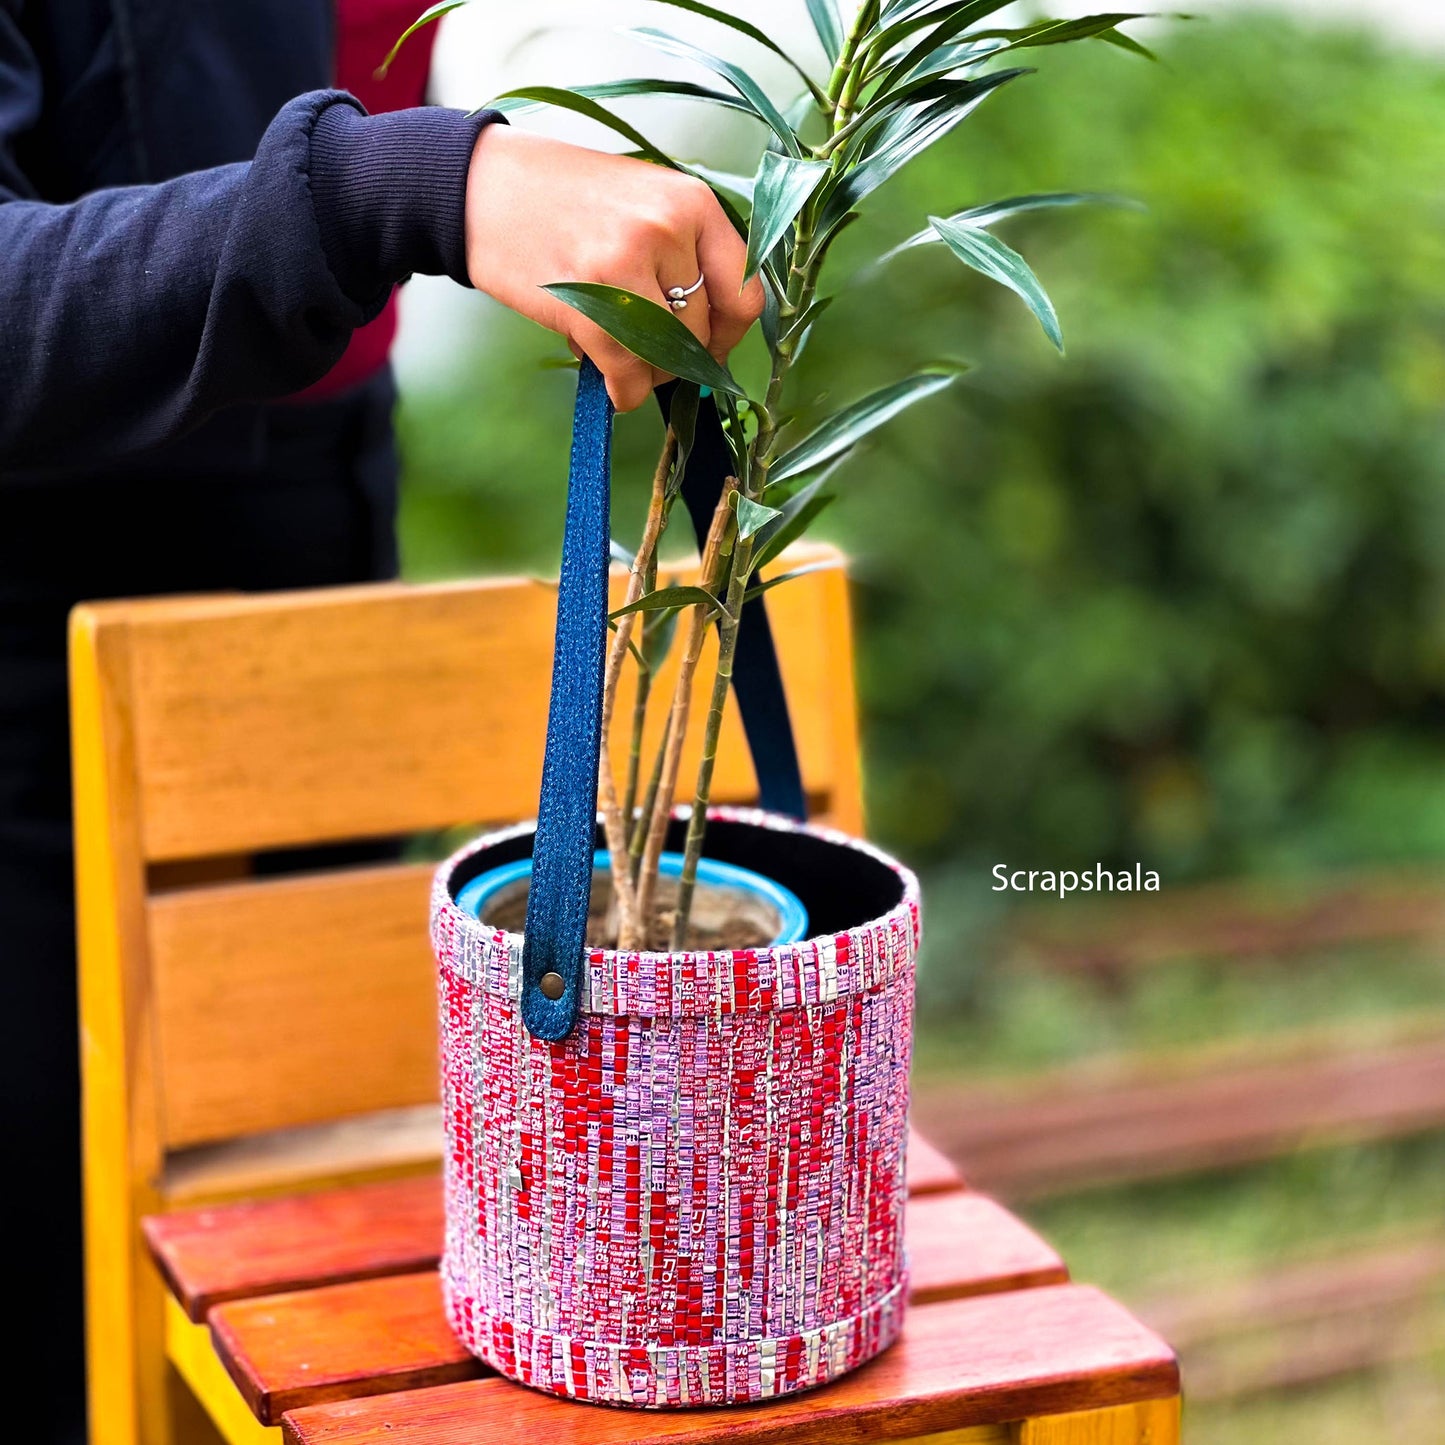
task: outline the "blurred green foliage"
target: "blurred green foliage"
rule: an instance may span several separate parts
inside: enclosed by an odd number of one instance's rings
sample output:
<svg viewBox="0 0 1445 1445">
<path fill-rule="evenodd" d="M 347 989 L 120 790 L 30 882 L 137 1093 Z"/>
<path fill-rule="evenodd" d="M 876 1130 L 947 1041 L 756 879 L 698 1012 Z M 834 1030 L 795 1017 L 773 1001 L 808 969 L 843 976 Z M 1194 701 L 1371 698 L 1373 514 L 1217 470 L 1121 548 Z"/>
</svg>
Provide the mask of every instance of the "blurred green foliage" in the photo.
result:
<svg viewBox="0 0 1445 1445">
<path fill-rule="evenodd" d="M 840 499 L 822 526 L 856 555 L 872 831 L 914 860 L 988 889 L 987 868 L 1145 862 L 1171 882 L 1204 874 L 1445 853 L 1445 187 L 1445 67 L 1356 32 L 1313 30 L 1259 13 L 1177 28 L 1155 66 L 1099 44 L 1039 56 L 1040 74 L 990 101 L 964 131 L 901 174 L 841 243 L 835 272 L 916 230 L 926 216 L 1024 191 L 1091 188 L 1139 198 L 1148 212 L 1104 209 L 1043 214 L 999 226 L 1054 294 L 1070 351 L 1058 359 L 1018 300 L 929 246 L 845 285 L 799 368 L 801 420 L 942 356 L 972 360 L 973 376 L 892 426 L 841 474 Z M 469 375 L 443 393 L 418 393 L 403 408 L 405 558 L 412 576 L 556 566 L 571 377 L 537 368 L 561 343 L 502 317 Z M 661 429 L 649 413 L 622 419 L 618 433 L 619 537 L 631 536 Z"/>
</svg>

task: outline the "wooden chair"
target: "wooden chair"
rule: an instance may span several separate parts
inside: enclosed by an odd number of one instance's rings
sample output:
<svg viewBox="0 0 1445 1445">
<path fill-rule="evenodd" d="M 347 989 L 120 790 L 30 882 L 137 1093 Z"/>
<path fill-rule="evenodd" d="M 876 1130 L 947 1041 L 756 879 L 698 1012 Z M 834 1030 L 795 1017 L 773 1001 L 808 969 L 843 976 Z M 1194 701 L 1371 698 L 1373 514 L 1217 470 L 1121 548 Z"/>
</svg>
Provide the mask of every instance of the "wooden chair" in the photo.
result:
<svg viewBox="0 0 1445 1445">
<path fill-rule="evenodd" d="M 430 865 L 401 863 L 281 877 L 252 876 L 246 859 L 265 850 L 372 839 L 534 815 L 549 687 L 555 592 L 530 580 L 497 580 L 438 586 L 385 585 L 285 594 L 110 602 L 76 609 L 70 631 L 84 1105 L 90 1402 L 94 1445 L 160 1445 L 201 1428 L 166 1364 L 162 1285 L 144 1251 L 141 1216 L 182 1205 L 434 1167 L 439 1149 L 433 969 L 426 933 Z M 813 546 L 791 560 L 834 563 L 771 593 L 810 808 L 855 831 L 862 817 L 847 587 L 841 557 Z M 737 802 L 756 795 L 738 720 L 729 716 L 713 796 Z"/>
<path fill-rule="evenodd" d="M 374 839 L 527 816 L 535 809 L 549 680 L 554 594 L 534 582 L 498 581 L 439 587 L 381 586 L 279 595 L 108 603 L 77 609 L 72 622 L 72 697 L 79 904 L 92 1442 L 107 1445 L 372 1445 L 383 1439 L 430 1445 L 526 1445 L 543 1436 L 568 1445 L 859 1440 L 930 1436 L 939 1445 L 1176 1445 L 1178 1372 L 1169 1349 L 1099 1292 L 1070 1284 L 1059 1257 L 996 1203 L 965 1191 L 946 1161 L 915 1139 L 909 1166 L 913 1306 L 902 1342 L 846 1382 L 774 1405 L 734 1412 L 648 1414 L 566 1405 L 492 1377 L 460 1350 L 441 1316 L 434 1272 L 440 1237 L 433 966 L 425 933 L 430 864 L 388 863 L 276 875 L 252 861 L 275 850 Z M 771 596 L 811 810 L 855 831 L 862 827 L 846 575 L 836 552 L 808 547 L 788 559 L 826 564 Z M 756 789 L 736 719 L 730 716 L 714 796 L 745 801 Z"/>
</svg>

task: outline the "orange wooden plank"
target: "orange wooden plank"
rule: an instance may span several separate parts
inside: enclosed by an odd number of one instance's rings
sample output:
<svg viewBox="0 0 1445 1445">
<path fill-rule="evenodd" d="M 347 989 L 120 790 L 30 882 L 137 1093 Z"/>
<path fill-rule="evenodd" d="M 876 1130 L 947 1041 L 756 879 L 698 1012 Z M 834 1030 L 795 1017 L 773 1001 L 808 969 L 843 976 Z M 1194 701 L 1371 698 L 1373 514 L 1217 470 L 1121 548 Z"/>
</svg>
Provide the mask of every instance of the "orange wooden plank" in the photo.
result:
<svg viewBox="0 0 1445 1445">
<path fill-rule="evenodd" d="M 220 1304 L 209 1315 L 214 1349 L 259 1422 L 277 1425 L 283 1412 L 297 1407 L 471 1379 L 491 1372 L 461 1346 L 444 1316 L 437 1273 L 428 1271 Z"/>
<path fill-rule="evenodd" d="M 151 1216 L 141 1224 L 152 1254 L 171 1289 L 193 1321 L 202 1322 L 212 1305 L 225 1301 L 432 1268 L 439 1258 L 443 1228 L 441 1181 L 433 1174 L 401 1180 Z M 911 1196 L 959 1186 L 957 1172 L 915 1132 L 910 1136 L 908 1181 Z"/>
<path fill-rule="evenodd" d="M 443 1201 L 439 1176 L 427 1176 L 148 1217 L 142 1224 L 149 1247 L 168 1284 L 192 1320 L 199 1323 L 219 1301 L 429 1269 L 439 1260 L 443 1231 Z"/>
<path fill-rule="evenodd" d="M 299 1409 L 283 1417 L 287 1445 L 394 1445 L 401 1440 L 425 1441 L 428 1445 L 535 1445 L 635 1445 L 663 1439 L 673 1445 L 782 1445 L 832 1445 L 841 1440 L 899 1438 L 1037 1416 L 1098 1409 L 1173 1396 L 1178 1390 L 1178 1368 L 1168 1347 L 1117 1304 L 1092 1288 L 1064 1285 L 918 1307 L 909 1313 L 901 1341 L 872 1364 L 826 1388 L 774 1404 L 725 1412 L 696 1410 L 656 1412 L 586 1409 L 492 1377 Z"/>
<path fill-rule="evenodd" d="M 470 1378 L 486 1372 L 456 1341 L 444 1317 L 436 1274 L 425 1272 L 221 1304 L 209 1314 L 216 1350 L 246 1400 L 263 1424 L 275 1423 L 284 1411 L 302 1406 Z M 1061 1260 L 1046 1244 L 999 1205 L 985 1197 L 960 1192 L 911 1200 L 906 1211 L 913 1302 L 926 1303 L 1061 1282 L 1068 1278 Z"/>
<path fill-rule="evenodd" d="M 964 1180 L 959 1170 L 947 1157 L 916 1130 L 910 1130 L 907 1164 L 907 1177 L 910 1196 L 946 1192 L 964 1188 Z"/>
<path fill-rule="evenodd" d="M 910 1297 L 915 1305 L 972 1295 L 1031 1288 L 1068 1281 L 1068 1270 L 1059 1255 L 1026 1225 L 990 1198 L 976 1193 L 960 1192 L 909 1199 L 906 1218 L 906 1239 L 910 1268 Z"/>
</svg>

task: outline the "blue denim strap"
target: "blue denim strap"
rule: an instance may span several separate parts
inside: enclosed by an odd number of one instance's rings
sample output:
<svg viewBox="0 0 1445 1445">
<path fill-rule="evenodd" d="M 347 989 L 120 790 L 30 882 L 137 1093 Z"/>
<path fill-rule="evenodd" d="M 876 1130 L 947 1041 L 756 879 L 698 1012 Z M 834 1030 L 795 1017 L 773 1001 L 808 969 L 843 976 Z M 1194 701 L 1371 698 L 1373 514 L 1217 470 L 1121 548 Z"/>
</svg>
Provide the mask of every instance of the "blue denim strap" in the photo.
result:
<svg viewBox="0 0 1445 1445">
<path fill-rule="evenodd" d="M 552 683 L 532 874 L 525 919 L 521 1002 L 523 1021 L 534 1036 L 550 1040 L 564 1040 L 574 1028 L 579 1008 L 595 840 L 610 559 L 610 452 L 613 411 L 600 371 L 586 358 L 582 359 L 574 417 L 567 506 L 559 586 Z M 543 990 L 544 977 L 558 993 L 553 999 Z"/>
<path fill-rule="evenodd" d="M 567 509 L 559 585 L 554 661 L 538 821 L 524 930 L 521 1012 L 528 1031 L 545 1040 L 563 1040 L 571 1033 L 579 1013 L 594 854 L 610 563 L 610 450 L 613 412 L 600 371 L 587 359 L 582 360 L 574 416 Z M 794 742 L 766 613 L 759 598 L 744 610 L 733 675 L 764 806 L 802 817 L 803 797 Z M 701 538 L 705 534 L 732 463 L 712 401 L 700 407 L 694 444 L 683 484 L 683 497 Z M 659 394 L 666 410 L 670 391 Z"/>
</svg>

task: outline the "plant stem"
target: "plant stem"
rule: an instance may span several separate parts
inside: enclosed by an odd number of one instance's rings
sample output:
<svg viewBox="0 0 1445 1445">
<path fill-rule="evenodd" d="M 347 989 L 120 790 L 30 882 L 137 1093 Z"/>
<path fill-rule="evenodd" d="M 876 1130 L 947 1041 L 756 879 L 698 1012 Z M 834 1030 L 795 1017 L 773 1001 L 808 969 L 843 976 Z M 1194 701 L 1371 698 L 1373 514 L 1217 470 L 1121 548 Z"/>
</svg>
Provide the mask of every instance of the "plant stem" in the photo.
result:
<svg viewBox="0 0 1445 1445">
<path fill-rule="evenodd" d="M 639 876 L 644 852 L 644 848 L 655 806 L 665 762 L 668 753 L 672 722 L 671 710 L 664 720 L 664 729 L 642 804 L 632 823 L 632 831 L 629 849 L 632 877 L 635 884 Z"/>
<path fill-rule="evenodd" d="M 636 813 L 642 739 L 651 687 L 651 673 L 645 669 L 639 671 L 634 708 L 627 766 L 622 805 L 622 814 L 625 826 L 630 835 Z"/>
<path fill-rule="evenodd" d="M 618 946 L 627 950 L 639 947 L 638 902 L 628 864 L 628 831 L 619 799 L 609 750 L 604 744 L 599 772 L 600 802 L 612 873 L 612 894 L 618 917 Z M 669 427 L 656 470 L 642 544 L 632 563 L 624 606 L 639 600 L 665 522 L 667 481 L 677 449 L 676 436 Z M 602 714 L 602 737 L 609 739 L 623 663 L 627 655 L 638 614 L 631 613 L 619 618 L 606 662 Z"/>
<path fill-rule="evenodd" d="M 703 737 L 702 753 L 684 853 L 684 864 L 679 884 L 671 946 L 675 950 L 683 948 L 689 925 L 698 864 L 705 835 L 712 780 L 724 711 L 731 685 L 740 617 L 747 585 L 749 561 L 753 544 L 752 536 L 736 540 L 727 596 L 727 615 L 719 626 L 719 655 Z"/>
<path fill-rule="evenodd" d="M 650 927 L 656 888 L 658 866 L 676 792 L 682 749 L 686 736 L 693 681 L 701 653 L 703 640 L 713 611 L 699 603 L 690 610 L 688 631 L 675 684 L 658 786 L 650 814 L 637 890 L 637 910 L 644 929 Z M 711 522 L 702 557 L 699 584 L 712 592 L 720 579 L 723 545 L 730 531 L 733 517 L 731 498 L 738 485 L 735 478 L 728 478 Z"/>
<path fill-rule="evenodd" d="M 623 817 L 627 832 L 631 834 L 636 813 L 642 744 L 653 679 L 652 664 L 639 665 L 636 699 L 635 697 L 626 779 L 624 787 Z M 644 595 L 656 589 L 657 562 L 655 549 L 645 575 L 643 587 Z M 646 656 L 647 621 L 643 622 L 643 643 L 639 651 L 642 657 Z"/>
</svg>

